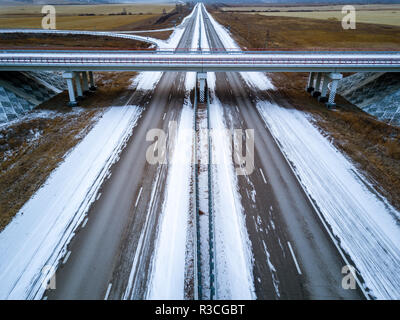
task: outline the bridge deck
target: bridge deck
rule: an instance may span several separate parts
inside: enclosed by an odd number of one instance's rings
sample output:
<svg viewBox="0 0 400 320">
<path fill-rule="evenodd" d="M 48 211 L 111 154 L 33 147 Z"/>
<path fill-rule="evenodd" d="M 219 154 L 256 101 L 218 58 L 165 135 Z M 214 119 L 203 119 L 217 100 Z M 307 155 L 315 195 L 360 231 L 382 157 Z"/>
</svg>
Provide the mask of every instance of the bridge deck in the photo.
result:
<svg viewBox="0 0 400 320">
<path fill-rule="evenodd" d="M 230 51 L 188 51 L 170 52 L 165 50 L 161 51 L 112 51 L 108 50 L 102 51 L 44 50 L 0 50 L 0 70 L 16 70 L 20 71 L 35 70 L 101 71 L 196 71 L 200 72 L 215 71 L 231 71 L 300 72 L 359 72 L 368 71 L 383 72 L 387 71 L 400 72 L 400 52 L 359 52 L 353 51 L 349 52 L 283 51 L 276 52 L 266 51 L 251 52 L 234 50 Z"/>
</svg>

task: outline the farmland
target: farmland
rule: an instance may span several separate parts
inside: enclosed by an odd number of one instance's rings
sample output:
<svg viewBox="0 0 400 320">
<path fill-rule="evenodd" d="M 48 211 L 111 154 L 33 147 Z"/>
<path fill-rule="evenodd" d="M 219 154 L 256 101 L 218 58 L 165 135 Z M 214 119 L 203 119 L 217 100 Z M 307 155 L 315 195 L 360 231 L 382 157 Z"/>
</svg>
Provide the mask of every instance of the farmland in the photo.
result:
<svg viewBox="0 0 400 320">
<path fill-rule="evenodd" d="M 313 19 L 330 20 L 341 20 L 343 16 L 342 11 L 342 6 L 336 5 L 332 5 L 330 6 L 294 6 L 290 7 L 286 6 L 244 7 L 222 7 L 221 10 L 225 12 L 237 12 L 253 14 L 258 14 L 266 16 L 273 16 L 288 17 Z M 382 24 L 387 25 L 400 26 L 400 5 L 396 4 L 391 5 L 355 5 L 357 22 L 361 23 Z"/>
<path fill-rule="evenodd" d="M 134 26 L 138 24 L 147 24 L 147 21 L 152 21 L 156 20 L 162 15 L 172 11 L 175 7 L 169 4 L 161 5 L 134 5 L 128 4 L 126 5 L 75 5 L 55 6 L 56 10 L 56 25 L 57 29 L 83 30 L 126 30 L 126 26 Z M 41 10 L 42 6 L 19 6 L 15 7 L 2 7 L 0 10 L 0 28 L 41 28 L 42 15 Z"/>
</svg>

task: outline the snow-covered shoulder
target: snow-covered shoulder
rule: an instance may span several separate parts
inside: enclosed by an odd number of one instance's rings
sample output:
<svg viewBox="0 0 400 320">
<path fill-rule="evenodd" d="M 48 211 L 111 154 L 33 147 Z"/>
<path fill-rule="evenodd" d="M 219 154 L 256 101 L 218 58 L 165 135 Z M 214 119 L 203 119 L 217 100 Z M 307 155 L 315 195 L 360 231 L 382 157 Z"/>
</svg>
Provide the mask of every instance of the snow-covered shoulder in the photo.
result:
<svg viewBox="0 0 400 320">
<path fill-rule="evenodd" d="M 132 133 L 132 129 L 141 113 L 141 108 L 134 106 L 112 107 L 105 112 L 85 138 L 71 151 L 67 154 L 64 160 L 51 174 L 45 183 L 21 209 L 16 216 L 0 234 L 0 299 L 36 299 L 41 297 L 45 289 L 43 281 L 56 267 L 57 263 L 66 252 L 66 247 L 73 235 L 75 229 L 82 221 L 91 204 L 95 199 L 98 191 L 112 164 L 117 158 L 126 141 Z"/>
<path fill-rule="evenodd" d="M 340 241 L 340 246 L 351 258 L 360 272 L 365 282 L 366 287 L 371 290 L 373 295 L 379 299 L 400 299 L 400 213 L 376 192 L 370 192 L 375 189 L 357 172 L 357 168 L 340 152 L 329 142 L 309 120 L 305 113 L 292 109 L 287 109 L 265 101 L 257 103 L 258 111 L 273 135 L 279 143 L 283 152 L 293 165 L 295 172 L 307 193 L 316 203 L 323 218 L 330 226 L 334 234 Z"/>
</svg>

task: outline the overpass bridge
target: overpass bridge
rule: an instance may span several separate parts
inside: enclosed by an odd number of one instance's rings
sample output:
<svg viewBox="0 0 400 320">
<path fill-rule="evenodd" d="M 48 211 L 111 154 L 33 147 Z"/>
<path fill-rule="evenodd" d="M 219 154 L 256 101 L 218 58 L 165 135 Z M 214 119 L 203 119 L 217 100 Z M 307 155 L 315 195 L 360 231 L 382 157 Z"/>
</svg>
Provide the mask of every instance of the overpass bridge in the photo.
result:
<svg viewBox="0 0 400 320">
<path fill-rule="evenodd" d="M 342 77 L 342 72 L 400 72 L 400 52 L 378 52 L 340 51 L 336 52 L 294 51 L 252 51 L 230 50 L 186 50 L 182 49 L 173 51 L 165 50 L 124 50 L 114 51 L 104 50 L 100 51 L 46 50 L 0 50 L 0 71 L 35 71 L 39 70 L 56 71 L 62 71 L 69 87 L 70 105 L 76 105 L 74 85 L 76 89 L 78 98 L 83 96 L 83 91 L 95 88 L 92 71 L 168 71 L 197 72 L 201 91 L 205 86 L 205 73 L 210 72 L 309 72 L 310 74 L 306 89 L 322 102 L 327 102 L 328 106 L 334 105 L 337 84 Z M 331 83 L 329 97 L 327 95 L 328 83 Z"/>
</svg>

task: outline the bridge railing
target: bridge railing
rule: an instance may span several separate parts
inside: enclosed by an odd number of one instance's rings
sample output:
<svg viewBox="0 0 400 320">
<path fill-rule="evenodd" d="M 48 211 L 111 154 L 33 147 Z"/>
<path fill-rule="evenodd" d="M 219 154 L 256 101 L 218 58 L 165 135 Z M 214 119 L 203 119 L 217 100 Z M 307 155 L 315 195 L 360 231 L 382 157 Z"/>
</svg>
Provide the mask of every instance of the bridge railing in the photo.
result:
<svg viewBox="0 0 400 320">
<path fill-rule="evenodd" d="M 315 48 L 299 51 L 298 49 L 290 48 L 248 48 L 244 49 L 236 48 L 219 48 L 205 49 L 181 48 L 168 48 L 158 49 L 154 47 L 146 48 L 124 48 L 104 47 L 100 48 L 96 47 L 64 47 L 61 49 L 58 47 L 50 47 L 41 48 L 29 46 L 17 46 L 13 47 L 0 47 L 0 52 L 36 52 L 40 53 L 53 52 L 67 53 L 68 52 L 78 52 L 82 53 L 91 52 L 107 53 L 109 52 L 146 54 L 150 53 L 159 54 L 229 54 L 255 54 L 259 55 L 266 54 L 281 54 L 290 53 L 315 55 L 316 54 L 345 54 L 349 55 L 354 54 L 400 54 L 400 51 L 392 48 L 386 48 L 386 50 L 377 50 L 373 48 L 369 49 L 345 49 L 337 48 L 333 49 Z"/>
<path fill-rule="evenodd" d="M 45 64 L 58 65 L 69 65 L 110 64 L 143 65 L 147 64 L 158 65 L 213 65 L 217 64 L 232 65 L 324 65 L 400 65 L 400 55 L 396 58 L 387 57 L 377 58 L 332 58 L 328 57 L 324 58 L 304 57 L 271 57 L 265 58 L 261 57 L 231 56 L 216 56 L 210 57 L 206 56 L 188 57 L 166 56 L 161 57 L 156 55 L 146 56 L 124 57 L 75 57 L 57 56 L 51 57 L 41 56 L 37 57 L 31 56 L 0 56 L 0 64 L 7 65 L 41 65 Z"/>
</svg>

